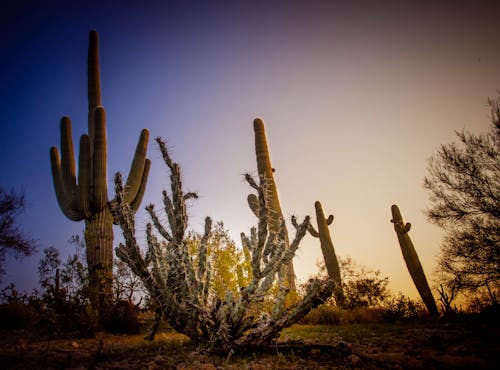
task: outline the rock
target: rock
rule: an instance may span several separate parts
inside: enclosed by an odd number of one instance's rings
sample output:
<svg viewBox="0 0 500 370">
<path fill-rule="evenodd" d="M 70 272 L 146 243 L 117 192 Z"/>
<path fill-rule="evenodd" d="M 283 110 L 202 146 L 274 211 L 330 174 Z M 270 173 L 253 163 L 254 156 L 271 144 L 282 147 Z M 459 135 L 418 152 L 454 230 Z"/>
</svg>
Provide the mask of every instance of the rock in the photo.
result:
<svg viewBox="0 0 500 370">
<path fill-rule="evenodd" d="M 354 354 L 350 354 L 346 359 L 349 364 L 355 367 L 357 367 L 361 366 L 361 358 Z"/>
</svg>

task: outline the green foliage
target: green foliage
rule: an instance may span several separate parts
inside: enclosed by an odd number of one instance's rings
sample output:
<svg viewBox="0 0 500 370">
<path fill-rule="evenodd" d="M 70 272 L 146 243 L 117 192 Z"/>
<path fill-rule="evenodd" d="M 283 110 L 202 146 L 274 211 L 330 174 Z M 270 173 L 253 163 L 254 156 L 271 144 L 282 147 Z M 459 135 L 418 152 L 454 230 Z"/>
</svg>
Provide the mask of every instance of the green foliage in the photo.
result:
<svg viewBox="0 0 500 370">
<path fill-rule="evenodd" d="M 240 289 L 248 285 L 251 280 L 251 265 L 249 259 L 245 257 L 244 251 L 236 246 L 236 244 L 230 237 L 222 222 L 217 222 L 213 227 L 207 242 L 207 255 L 211 256 L 210 261 L 212 272 L 212 289 L 218 298 L 223 299 L 230 290 L 234 296 L 240 295 Z M 197 255 L 203 235 L 196 233 L 189 233 L 187 240 L 189 246 L 189 250 L 194 262 L 197 263 Z"/>
</svg>

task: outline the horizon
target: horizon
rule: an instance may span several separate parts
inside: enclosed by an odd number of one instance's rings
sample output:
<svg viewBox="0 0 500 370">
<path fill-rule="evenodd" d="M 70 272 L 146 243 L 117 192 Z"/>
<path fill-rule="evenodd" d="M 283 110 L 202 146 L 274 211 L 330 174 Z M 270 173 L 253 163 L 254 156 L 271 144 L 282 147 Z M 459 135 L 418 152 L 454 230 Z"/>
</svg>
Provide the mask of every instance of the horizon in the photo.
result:
<svg viewBox="0 0 500 370">
<path fill-rule="evenodd" d="M 49 148 L 59 144 L 59 119 L 66 114 L 72 119 L 75 151 L 80 135 L 86 131 L 86 59 L 89 30 L 98 30 L 103 104 L 107 114 L 108 144 L 108 194 L 112 199 L 112 177 L 117 170 L 127 175 L 141 128 L 151 129 L 148 157 L 153 163 L 141 209 L 149 203 L 161 205 L 161 190 L 169 187 L 165 168 L 153 139 L 157 136 L 165 137 L 173 159 L 181 165 L 186 190 L 196 191 L 201 197 L 190 207 L 190 228 L 201 232 L 205 215 L 223 223 L 239 247 L 239 232 L 246 232 L 257 222 L 245 201 L 252 189 L 244 182 L 243 173 L 256 173 L 252 120 L 260 116 L 264 121 L 284 218 L 310 216 L 314 226 L 314 201 L 321 201 L 325 213 L 335 215 L 330 231 L 337 256 L 350 257 L 389 278 L 391 291 L 419 297 L 405 265 L 392 225 L 390 206 L 399 205 L 405 222 L 412 222 L 411 237 L 430 283 L 443 231 L 427 221 L 423 212 L 430 203 L 422 184 L 429 157 L 442 145 L 456 140 L 455 131 L 487 132 L 491 123 L 486 99 L 496 97 L 500 84 L 500 52 L 493 47 L 500 35 L 494 19 L 500 7 L 495 1 L 426 3 L 405 5 L 387 1 L 385 7 L 359 1 L 348 5 L 339 2 L 283 3 L 207 4 L 170 1 L 161 5 L 145 4 L 138 7 L 125 2 L 118 12 L 109 1 L 100 2 L 99 11 L 93 11 L 94 1 L 69 5 L 56 0 L 46 6 L 30 1 L 2 3 L 0 75 L 5 85 L 0 97 L 4 105 L 0 186 L 26 192 L 27 206 L 19 224 L 33 237 L 39 240 L 39 254 L 17 261 L 9 257 L 1 288 L 13 281 L 20 290 L 30 290 L 38 284 L 36 269 L 43 248 L 54 245 L 61 251 L 62 260 L 75 249 L 66 242 L 74 234 L 82 235 L 83 223 L 68 221 L 58 207 L 50 173 Z M 300 282 L 319 271 L 315 262 L 322 259 L 318 240 L 307 235 L 293 261 Z M 137 239 L 144 237 L 146 213 L 142 210 L 137 215 Z M 120 239 L 119 229 L 115 228 L 115 246 Z"/>
</svg>

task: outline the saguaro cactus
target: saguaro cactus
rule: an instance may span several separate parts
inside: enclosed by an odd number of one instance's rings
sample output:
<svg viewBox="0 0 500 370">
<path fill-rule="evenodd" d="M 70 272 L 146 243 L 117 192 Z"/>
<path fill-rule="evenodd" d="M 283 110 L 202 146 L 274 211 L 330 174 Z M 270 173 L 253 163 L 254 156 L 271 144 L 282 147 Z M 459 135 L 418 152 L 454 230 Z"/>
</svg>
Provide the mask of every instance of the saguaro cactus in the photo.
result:
<svg viewBox="0 0 500 370">
<path fill-rule="evenodd" d="M 408 234 L 411 227 L 410 223 L 404 223 L 399 209 L 396 205 L 392 205 L 391 209 L 392 215 L 392 222 L 394 226 L 405 262 L 415 285 L 426 307 L 431 315 L 436 316 L 439 314 L 434 298 L 430 289 L 424 272 L 413 244 Z"/>
<path fill-rule="evenodd" d="M 254 120 L 255 145 L 258 173 L 260 178 L 266 179 L 266 189 L 265 200 L 269 215 L 269 231 L 278 235 L 282 226 L 281 221 L 283 217 L 278 195 L 277 189 L 273 174 L 274 170 L 271 165 L 270 157 L 267 142 L 264 125 L 263 121 L 259 117 Z M 292 260 L 288 263 L 287 274 L 287 278 L 289 287 L 292 292 L 296 290 L 294 269 Z M 250 207 L 254 214 L 259 218 L 259 202 L 256 194 L 250 194 L 247 199 Z M 285 245 L 289 247 L 289 240 L 288 233 L 285 225 Z"/>
<path fill-rule="evenodd" d="M 334 293 L 338 304 L 343 305 L 343 294 L 341 277 L 340 268 L 329 231 L 328 226 L 332 224 L 334 218 L 331 214 L 326 219 L 320 202 L 316 200 L 315 206 L 318 229 L 317 231 L 311 224 L 308 227 L 308 231 L 312 236 L 320 239 L 321 248 L 328 274 L 332 278 L 336 285 L 336 288 Z"/>
<path fill-rule="evenodd" d="M 113 252 L 113 217 L 110 211 L 107 188 L 107 151 L 105 111 L 101 104 L 100 73 L 98 51 L 98 33 L 91 30 L 89 38 L 88 65 L 88 134 L 81 135 L 79 148 L 78 179 L 76 175 L 76 170 L 70 118 L 65 116 L 61 120 L 61 158 L 56 146 L 50 149 L 51 165 L 54 185 L 58 202 L 65 216 L 74 221 L 85 221 L 86 256 L 93 290 L 99 295 L 93 297 L 93 304 L 101 309 L 110 297 L 111 287 Z M 137 210 L 143 197 L 150 166 L 150 160 L 146 158 L 149 131 L 144 129 L 141 133 L 126 185 L 125 197 L 132 209 Z"/>
</svg>

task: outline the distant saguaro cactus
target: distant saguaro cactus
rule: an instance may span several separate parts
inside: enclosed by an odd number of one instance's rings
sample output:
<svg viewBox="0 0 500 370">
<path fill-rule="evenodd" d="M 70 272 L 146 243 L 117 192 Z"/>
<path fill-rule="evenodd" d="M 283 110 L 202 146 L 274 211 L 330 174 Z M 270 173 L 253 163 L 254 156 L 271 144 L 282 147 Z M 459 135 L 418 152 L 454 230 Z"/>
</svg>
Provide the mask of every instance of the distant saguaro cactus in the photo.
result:
<svg viewBox="0 0 500 370">
<path fill-rule="evenodd" d="M 426 307 L 431 315 L 435 316 L 439 315 L 439 313 L 434 298 L 430 289 L 424 272 L 413 244 L 408 234 L 411 227 L 410 223 L 404 223 L 399 209 L 396 205 L 392 205 L 391 209 L 392 215 L 392 222 L 394 226 L 405 262 L 415 285 Z"/>
<path fill-rule="evenodd" d="M 74 221 L 85 220 L 85 233 L 86 255 L 90 276 L 90 282 L 97 296 L 93 297 L 93 305 L 102 309 L 109 300 L 111 295 L 112 264 L 113 258 L 113 217 L 110 210 L 107 187 L 107 151 L 105 111 L 101 104 L 100 73 L 98 51 L 98 33 L 92 30 L 89 37 L 88 64 L 88 134 L 81 135 L 80 142 L 77 179 L 70 118 L 65 116 L 61 120 L 61 158 L 56 146 L 50 149 L 51 165 L 54 185 L 58 202 L 65 216 Z M 145 129 L 141 132 L 125 189 L 126 200 L 134 211 L 138 209 L 143 196 L 150 167 L 150 160 L 146 158 L 149 131 Z"/>
<path fill-rule="evenodd" d="M 284 220 L 280 204 L 276 185 L 273 174 L 274 170 L 271 165 L 264 124 L 260 118 L 256 118 L 253 123 L 254 125 L 256 158 L 259 177 L 265 179 L 266 183 L 266 191 L 265 198 L 268 211 L 269 225 L 270 232 L 278 234 L 282 226 L 280 221 Z M 287 279 L 290 290 L 295 291 L 296 289 L 294 267 L 291 259 L 287 269 Z M 254 214 L 259 218 L 259 202 L 256 194 L 250 194 L 247 199 L 250 207 Z M 288 232 L 285 225 L 285 245 L 288 246 L 289 242 Z"/>
<path fill-rule="evenodd" d="M 333 222 L 334 216 L 330 215 L 326 219 L 320 202 L 316 200 L 315 206 L 318 229 L 317 231 L 310 223 L 307 229 L 312 236 L 320 239 L 321 248 L 328 274 L 332 278 L 336 285 L 336 288 L 334 294 L 338 304 L 343 305 L 343 296 L 341 276 L 340 268 L 329 231 L 328 227 Z"/>
</svg>

